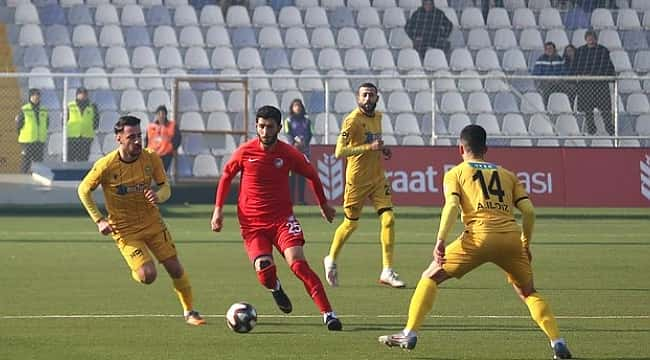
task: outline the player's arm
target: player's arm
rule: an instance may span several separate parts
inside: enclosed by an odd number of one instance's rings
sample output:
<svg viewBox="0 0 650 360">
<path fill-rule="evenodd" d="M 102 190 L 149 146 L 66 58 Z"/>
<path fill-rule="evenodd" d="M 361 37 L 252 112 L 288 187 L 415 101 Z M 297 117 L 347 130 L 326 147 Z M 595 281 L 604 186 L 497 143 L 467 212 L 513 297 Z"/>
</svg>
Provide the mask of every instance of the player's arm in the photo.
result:
<svg viewBox="0 0 650 360">
<path fill-rule="evenodd" d="M 522 212 L 522 232 L 521 239 L 525 247 L 528 248 L 532 239 L 532 235 L 535 221 L 535 213 L 532 201 L 529 198 L 524 186 L 518 180 L 514 174 L 510 174 L 514 178 L 513 201 L 514 205 Z"/>
<path fill-rule="evenodd" d="M 100 185 L 103 174 L 104 166 L 101 164 L 96 163 L 84 178 L 78 187 L 77 192 L 80 200 L 93 222 L 97 224 L 99 230 L 102 234 L 106 235 L 112 232 L 112 229 L 105 217 L 98 208 L 98 207 L 92 196 L 92 192 Z"/>
<path fill-rule="evenodd" d="M 358 135 L 358 130 L 351 118 L 346 118 L 343 123 L 342 127 L 341 132 L 337 140 L 337 143 L 335 151 L 335 157 L 346 157 L 354 155 L 358 155 L 372 150 L 372 144 L 364 144 L 356 146 L 352 146 L 351 143 L 353 138 Z"/>
<path fill-rule="evenodd" d="M 460 185 L 458 182 L 454 171 L 451 171 L 445 174 L 443 183 L 445 198 L 445 203 L 441 213 L 441 217 L 436 244 L 434 248 L 434 260 L 440 265 L 444 263 L 445 249 L 445 243 L 448 236 L 455 223 L 458 216 L 458 209 L 460 202 Z"/>
<path fill-rule="evenodd" d="M 241 155 L 239 151 L 236 151 L 232 156 L 230 160 L 225 164 L 223 172 L 218 184 L 216 192 L 215 205 L 211 221 L 211 227 L 213 231 L 220 232 L 223 224 L 223 206 L 228 195 L 233 178 L 241 171 Z"/>
<path fill-rule="evenodd" d="M 158 204 L 163 203 L 168 200 L 171 196 L 171 187 L 167 179 L 162 161 L 160 157 L 155 153 L 151 153 L 153 169 L 153 173 L 152 175 L 155 182 L 158 187 L 157 192 L 149 188 L 145 189 L 145 197 L 150 203 L 154 205 Z"/>
<path fill-rule="evenodd" d="M 327 202 L 322 183 L 316 171 L 305 155 L 293 149 L 290 154 L 294 159 L 294 171 L 308 179 L 313 192 L 318 200 L 322 215 L 330 224 L 333 220 L 336 212 L 334 208 L 330 206 Z"/>
</svg>

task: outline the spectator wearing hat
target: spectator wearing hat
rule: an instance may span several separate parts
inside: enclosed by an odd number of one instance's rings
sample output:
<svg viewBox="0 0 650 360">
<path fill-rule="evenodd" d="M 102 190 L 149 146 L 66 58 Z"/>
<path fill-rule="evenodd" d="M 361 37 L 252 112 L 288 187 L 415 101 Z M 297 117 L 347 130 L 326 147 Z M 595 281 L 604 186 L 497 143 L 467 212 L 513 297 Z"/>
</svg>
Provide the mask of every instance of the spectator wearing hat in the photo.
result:
<svg viewBox="0 0 650 360">
<path fill-rule="evenodd" d="M 99 123 L 99 114 L 97 110 L 96 105 L 89 100 L 87 90 L 83 87 L 79 87 L 76 92 L 76 99 L 68 104 L 67 123 L 67 158 L 71 161 L 88 161 L 91 145 L 97 128 Z"/>
<path fill-rule="evenodd" d="M 156 110 L 156 117 L 154 122 L 149 124 L 147 128 L 147 136 L 145 140 L 145 147 L 154 151 L 161 157 L 166 172 L 169 173 L 171 162 L 181 142 L 181 135 L 175 121 L 168 119 L 168 111 L 165 105 L 160 105 Z"/>
<path fill-rule="evenodd" d="M 44 146 L 47 139 L 48 123 L 48 110 L 40 105 L 40 90 L 33 88 L 28 91 L 29 102 L 22 106 L 20 112 L 15 118 L 18 134 L 18 141 L 22 147 L 21 156 L 22 154 L 21 173 L 27 173 L 30 171 L 32 162 L 39 162 L 43 160 Z"/>
</svg>

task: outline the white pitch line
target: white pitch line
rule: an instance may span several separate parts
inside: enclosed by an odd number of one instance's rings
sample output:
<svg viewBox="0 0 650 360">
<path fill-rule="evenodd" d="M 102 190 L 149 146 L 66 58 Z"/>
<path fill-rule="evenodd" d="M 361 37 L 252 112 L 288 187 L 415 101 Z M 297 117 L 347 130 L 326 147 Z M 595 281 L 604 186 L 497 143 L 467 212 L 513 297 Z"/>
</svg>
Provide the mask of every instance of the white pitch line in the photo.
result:
<svg viewBox="0 0 650 360">
<path fill-rule="evenodd" d="M 182 315 L 164 314 L 70 314 L 68 315 L 0 315 L 0 319 L 100 319 L 105 318 L 109 319 L 116 318 L 164 318 L 179 317 Z M 474 319 L 528 319 L 530 316 L 506 315 L 431 315 L 430 318 Z M 650 315 L 597 315 L 593 316 L 573 315 L 560 316 L 555 317 L 562 319 L 594 319 L 598 320 L 607 319 L 650 319 Z M 353 314 L 349 315 L 339 315 L 340 318 L 405 318 L 407 315 L 366 315 Z M 321 318 L 321 315 L 259 315 L 259 317 L 266 318 Z M 214 314 L 202 315 L 211 318 L 222 317 L 226 315 Z"/>
</svg>

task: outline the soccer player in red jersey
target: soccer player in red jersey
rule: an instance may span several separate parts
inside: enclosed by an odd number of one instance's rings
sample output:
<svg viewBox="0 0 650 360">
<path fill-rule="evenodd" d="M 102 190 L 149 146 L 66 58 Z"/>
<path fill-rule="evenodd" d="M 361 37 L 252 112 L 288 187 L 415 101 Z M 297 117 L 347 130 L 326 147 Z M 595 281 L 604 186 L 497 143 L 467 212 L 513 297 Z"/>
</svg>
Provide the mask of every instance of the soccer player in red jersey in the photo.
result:
<svg viewBox="0 0 650 360">
<path fill-rule="evenodd" d="M 280 110 L 272 106 L 263 106 L 256 111 L 256 126 L 257 138 L 244 143 L 237 149 L 224 167 L 223 173 L 218 185 L 214 210 L 211 222 L 211 229 L 216 232 L 221 231 L 223 224 L 223 205 L 228 195 L 232 179 L 241 172 L 240 188 L 238 203 L 238 217 L 242 236 L 247 253 L 255 268 L 259 282 L 271 292 L 276 303 L 281 311 L 289 314 L 292 310 L 292 305 L 277 277 L 272 251 L 273 246 L 282 254 L 292 271 L 303 283 L 307 292 L 323 315 L 323 321 L 329 330 L 337 331 L 342 329 L 342 324 L 333 311 L 321 281 L 308 264 L 303 251 L 304 239 L 302 228 L 293 213 L 288 181 L 290 172 L 296 172 L 309 180 L 320 205 L 322 216 L 331 223 L 335 215 L 335 209 L 327 204 L 327 200 L 317 173 L 306 157 L 292 146 L 278 140 L 282 118 Z"/>
</svg>

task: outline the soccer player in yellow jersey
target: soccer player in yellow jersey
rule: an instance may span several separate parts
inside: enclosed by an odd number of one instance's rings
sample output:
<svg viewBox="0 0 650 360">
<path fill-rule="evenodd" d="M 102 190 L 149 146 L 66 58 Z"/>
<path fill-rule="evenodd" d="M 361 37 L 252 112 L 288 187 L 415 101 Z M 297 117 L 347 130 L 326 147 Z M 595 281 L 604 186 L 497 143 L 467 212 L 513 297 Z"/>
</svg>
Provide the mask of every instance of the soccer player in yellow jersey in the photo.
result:
<svg viewBox="0 0 650 360">
<path fill-rule="evenodd" d="M 150 252 L 166 269 L 172 280 L 174 289 L 183 307 L 186 322 L 191 325 L 202 325 L 206 323 L 192 305 L 192 291 L 190 281 L 179 260 L 172 238 L 161 217 L 158 204 L 167 200 L 171 194 L 171 189 L 166 177 L 162 161 L 155 152 L 142 148 L 142 135 L 140 127 L 140 119 L 132 116 L 122 116 L 117 122 L 114 129 L 119 147 L 97 161 L 78 187 L 78 195 L 91 218 L 97 225 L 99 232 L 104 235 L 112 234 L 116 244 L 131 270 L 132 279 L 144 284 L 152 284 L 157 275 L 156 268 L 151 257 Z M 104 195 L 108 218 L 101 214 L 91 194 L 101 184 Z M 151 187 L 153 182 L 159 189 L 155 192 Z"/>
<path fill-rule="evenodd" d="M 325 276 L 329 285 L 338 286 L 338 277 L 336 260 L 345 242 L 358 226 L 358 222 L 365 200 L 370 198 L 380 219 L 381 230 L 380 235 L 383 268 L 378 282 L 400 289 L 406 285 L 393 270 L 394 224 L 390 185 L 385 177 L 382 161 L 382 154 L 385 159 L 390 159 L 392 155 L 391 150 L 384 146 L 382 138 L 382 113 L 375 111 L 379 97 L 377 87 L 371 83 L 364 83 L 358 88 L 357 97 L 357 107 L 344 119 L 336 147 L 335 157 L 347 157 L 346 182 L 344 197 L 344 221 L 336 230 L 330 249 L 329 255 L 324 258 Z"/>
<path fill-rule="evenodd" d="M 535 219 L 534 208 L 523 186 L 518 180 L 515 174 L 495 164 L 487 162 L 484 157 L 487 150 L 485 129 L 477 125 L 468 125 L 460 133 L 460 152 L 464 161 L 444 175 L 445 204 L 441 216 L 441 221 L 433 254 L 433 261 L 423 273 L 411 300 L 407 323 L 402 333 L 378 337 L 379 341 L 391 347 L 395 346 L 410 350 L 417 344 L 417 332 L 420 328 L 426 315 L 432 308 L 439 284 L 452 277 L 459 278 L 485 262 L 492 262 L 504 270 L 515 291 L 527 306 L 533 319 L 547 336 L 554 354 L 554 359 L 570 359 L 571 355 L 565 341 L 560 336 L 556 320 L 548 304 L 534 288 L 531 266 L 531 254 L 529 248 Z M 460 206 L 464 230 L 457 240 L 445 247 L 447 236 L 457 217 Z M 513 213 L 514 206 L 522 212 L 522 229 L 517 225 Z"/>
</svg>

